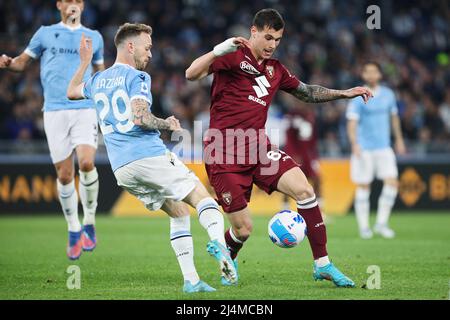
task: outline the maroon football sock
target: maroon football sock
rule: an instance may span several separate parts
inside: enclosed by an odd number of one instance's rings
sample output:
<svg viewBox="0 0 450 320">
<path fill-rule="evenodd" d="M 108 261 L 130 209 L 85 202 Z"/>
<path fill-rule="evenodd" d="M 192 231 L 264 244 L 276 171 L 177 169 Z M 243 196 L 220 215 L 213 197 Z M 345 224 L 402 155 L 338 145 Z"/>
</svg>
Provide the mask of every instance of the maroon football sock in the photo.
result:
<svg viewBox="0 0 450 320">
<path fill-rule="evenodd" d="M 225 239 L 227 246 L 230 251 L 230 255 L 233 260 L 236 258 L 239 251 L 243 246 L 243 241 L 237 240 L 239 241 L 238 243 L 230 233 L 231 232 L 231 228 L 225 232 Z"/>
<path fill-rule="evenodd" d="M 307 235 L 312 250 L 313 256 L 315 260 L 321 257 L 328 256 L 326 246 L 327 241 L 326 228 L 324 224 L 319 206 L 315 197 L 296 202 L 299 214 L 304 218 L 307 228 Z"/>
</svg>

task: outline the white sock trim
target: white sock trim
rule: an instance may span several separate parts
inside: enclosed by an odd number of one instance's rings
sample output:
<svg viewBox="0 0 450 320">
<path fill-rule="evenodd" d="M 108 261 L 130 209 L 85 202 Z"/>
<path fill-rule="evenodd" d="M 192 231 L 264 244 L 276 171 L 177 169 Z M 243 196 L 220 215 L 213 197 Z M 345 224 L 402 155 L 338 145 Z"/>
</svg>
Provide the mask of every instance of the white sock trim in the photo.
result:
<svg viewBox="0 0 450 320">
<path fill-rule="evenodd" d="M 370 195 L 370 189 L 361 188 L 357 188 L 355 194 L 355 199 L 360 200 L 365 200 L 369 199 Z"/>
<path fill-rule="evenodd" d="M 233 241 L 237 243 L 242 244 L 243 242 L 237 238 L 235 234 L 234 233 L 232 228 L 230 228 L 229 231 L 229 233 Z"/>
<path fill-rule="evenodd" d="M 59 200 L 61 205 L 64 216 L 68 226 L 68 230 L 72 232 L 79 232 L 81 229 L 81 225 L 78 218 L 78 197 L 73 179 L 69 184 L 65 185 L 61 184 L 59 180 L 57 180 L 57 187 Z"/>
<path fill-rule="evenodd" d="M 395 202 L 395 198 L 397 197 L 398 192 L 398 188 L 390 185 L 384 185 L 382 191 L 381 195 L 393 199 Z"/>
<path fill-rule="evenodd" d="M 300 209 L 310 209 L 315 207 L 319 205 L 318 204 L 315 194 L 314 196 L 303 200 L 297 201 L 297 208 Z"/>
<path fill-rule="evenodd" d="M 207 197 L 199 201 L 196 207 L 197 212 L 199 216 L 206 210 L 211 209 L 215 209 L 219 211 L 220 213 L 220 210 L 217 202 L 211 197 Z"/>
<path fill-rule="evenodd" d="M 84 185 L 88 185 L 92 184 L 98 180 L 98 173 L 96 167 L 94 167 L 91 171 L 85 172 L 84 172 L 80 170 L 79 171 L 80 182 Z"/>
<path fill-rule="evenodd" d="M 75 192 L 75 183 L 73 179 L 69 184 L 63 185 L 57 178 L 57 189 L 59 193 L 59 195 L 63 198 L 67 198 L 71 196 L 72 196 L 73 192 Z"/>
<path fill-rule="evenodd" d="M 171 241 L 181 237 L 192 236 L 190 230 L 190 216 L 181 216 L 183 217 L 170 218 L 170 237 Z"/>
</svg>

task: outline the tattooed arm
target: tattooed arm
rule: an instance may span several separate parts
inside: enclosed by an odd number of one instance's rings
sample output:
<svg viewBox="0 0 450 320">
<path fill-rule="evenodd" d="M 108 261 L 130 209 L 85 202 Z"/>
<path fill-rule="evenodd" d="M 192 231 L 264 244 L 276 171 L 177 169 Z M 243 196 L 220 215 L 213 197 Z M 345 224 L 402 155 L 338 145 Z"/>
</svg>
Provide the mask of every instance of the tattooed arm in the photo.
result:
<svg viewBox="0 0 450 320">
<path fill-rule="evenodd" d="M 330 101 L 338 99 L 347 98 L 351 98 L 359 96 L 363 97 L 365 103 L 372 95 L 369 89 L 362 87 L 357 87 L 346 90 L 338 90 L 330 89 L 317 85 L 310 85 L 300 82 L 300 85 L 295 89 L 289 92 L 297 98 L 305 102 L 314 103 L 318 103 Z"/>
<path fill-rule="evenodd" d="M 172 116 L 166 119 L 157 118 L 149 111 L 148 106 L 148 102 L 143 99 L 135 99 L 131 101 L 132 115 L 133 123 L 138 126 L 146 130 L 172 130 L 170 131 L 182 130 L 179 122 L 176 118 Z"/>
</svg>

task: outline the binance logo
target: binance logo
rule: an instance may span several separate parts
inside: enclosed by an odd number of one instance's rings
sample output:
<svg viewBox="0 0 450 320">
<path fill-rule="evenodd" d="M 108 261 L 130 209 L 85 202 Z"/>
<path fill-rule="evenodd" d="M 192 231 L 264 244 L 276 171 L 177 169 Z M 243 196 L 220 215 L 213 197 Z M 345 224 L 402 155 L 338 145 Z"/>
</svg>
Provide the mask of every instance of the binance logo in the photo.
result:
<svg viewBox="0 0 450 320">
<path fill-rule="evenodd" d="M 415 205 L 427 188 L 425 183 L 415 169 L 409 167 L 404 170 L 400 178 L 399 195 L 402 200 L 406 206 L 410 207 Z"/>
</svg>

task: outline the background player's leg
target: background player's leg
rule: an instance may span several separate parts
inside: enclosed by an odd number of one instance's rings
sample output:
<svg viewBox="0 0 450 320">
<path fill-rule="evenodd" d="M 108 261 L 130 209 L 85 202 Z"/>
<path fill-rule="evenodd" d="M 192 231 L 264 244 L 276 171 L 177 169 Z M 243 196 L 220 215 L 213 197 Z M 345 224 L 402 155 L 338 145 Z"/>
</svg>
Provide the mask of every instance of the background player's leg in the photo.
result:
<svg viewBox="0 0 450 320">
<path fill-rule="evenodd" d="M 79 192 L 84 214 L 83 225 L 95 225 L 95 217 L 97 204 L 99 185 L 98 174 L 94 164 L 96 149 L 89 145 L 77 145 L 76 150 L 79 166 L 79 174 L 80 178 L 79 185 Z"/>
<path fill-rule="evenodd" d="M 363 151 L 357 155 L 355 154 L 351 156 L 350 164 L 351 166 L 351 179 L 357 186 L 354 201 L 354 209 L 359 231 L 360 237 L 364 239 L 369 239 L 373 237 L 373 234 L 369 224 L 370 208 L 370 186 L 374 178 L 375 172 L 375 167 L 377 162 L 374 158 L 373 152 Z"/>
<path fill-rule="evenodd" d="M 382 191 L 379 197 L 378 204 L 376 223 L 374 228 L 375 232 L 380 234 L 386 238 L 393 238 L 395 235 L 394 231 L 389 228 L 388 225 L 389 218 L 398 192 L 398 182 L 396 178 L 392 178 L 390 179 L 385 179 Z"/>
<path fill-rule="evenodd" d="M 326 234 L 326 230 L 318 204 L 315 195 L 314 190 L 308 182 L 306 177 L 298 166 L 289 170 L 282 175 L 278 182 L 277 189 L 281 192 L 288 195 L 297 201 L 298 212 L 304 217 L 307 227 L 308 233 L 308 237 L 314 258 L 319 266 L 329 263 L 326 247 L 327 238 Z"/>
<path fill-rule="evenodd" d="M 358 184 L 356 189 L 355 196 L 354 205 L 355 213 L 361 238 L 366 239 L 372 238 L 373 234 L 370 228 L 369 220 L 370 208 L 370 199 L 369 201 L 370 193 L 370 186 L 365 184 Z"/>
<path fill-rule="evenodd" d="M 377 160 L 376 163 L 376 173 L 377 177 L 383 180 L 384 184 L 382 191 L 379 197 L 378 204 L 376 223 L 374 227 L 374 232 L 385 238 L 391 238 L 395 237 L 395 232 L 389 228 L 388 223 L 392 208 L 394 205 L 398 190 L 398 171 L 394 152 L 390 147 L 389 149 L 381 150 L 376 153 Z"/>
<path fill-rule="evenodd" d="M 238 253 L 243 246 L 244 242 L 249 238 L 253 229 L 253 226 L 248 207 L 241 210 L 227 214 L 229 220 L 232 226 L 225 232 L 225 239 L 228 247 L 230 251 L 230 254 L 233 260 L 237 257 Z"/>
<path fill-rule="evenodd" d="M 74 170 L 73 155 L 70 155 L 68 158 L 62 161 L 55 164 L 57 175 L 57 188 L 58 192 L 59 200 L 61 204 L 64 215 L 68 225 L 68 230 L 71 232 L 81 232 L 81 225 L 78 218 L 78 198 L 77 193 L 75 188 L 74 177 Z"/>
<path fill-rule="evenodd" d="M 74 260 L 78 259 L 82 252 L 81 229 L 81 225 L 78 218 L 78 198 L 74 181 L 74 170 L 73 155 L 70 155 L 68 158 L 55 164 L 58 178 L 57 181 L 57 189 L 59 198 L 66 221 L 68 225 L 69 239 L 66 252 L 69 259 Z"/>
</svg>

